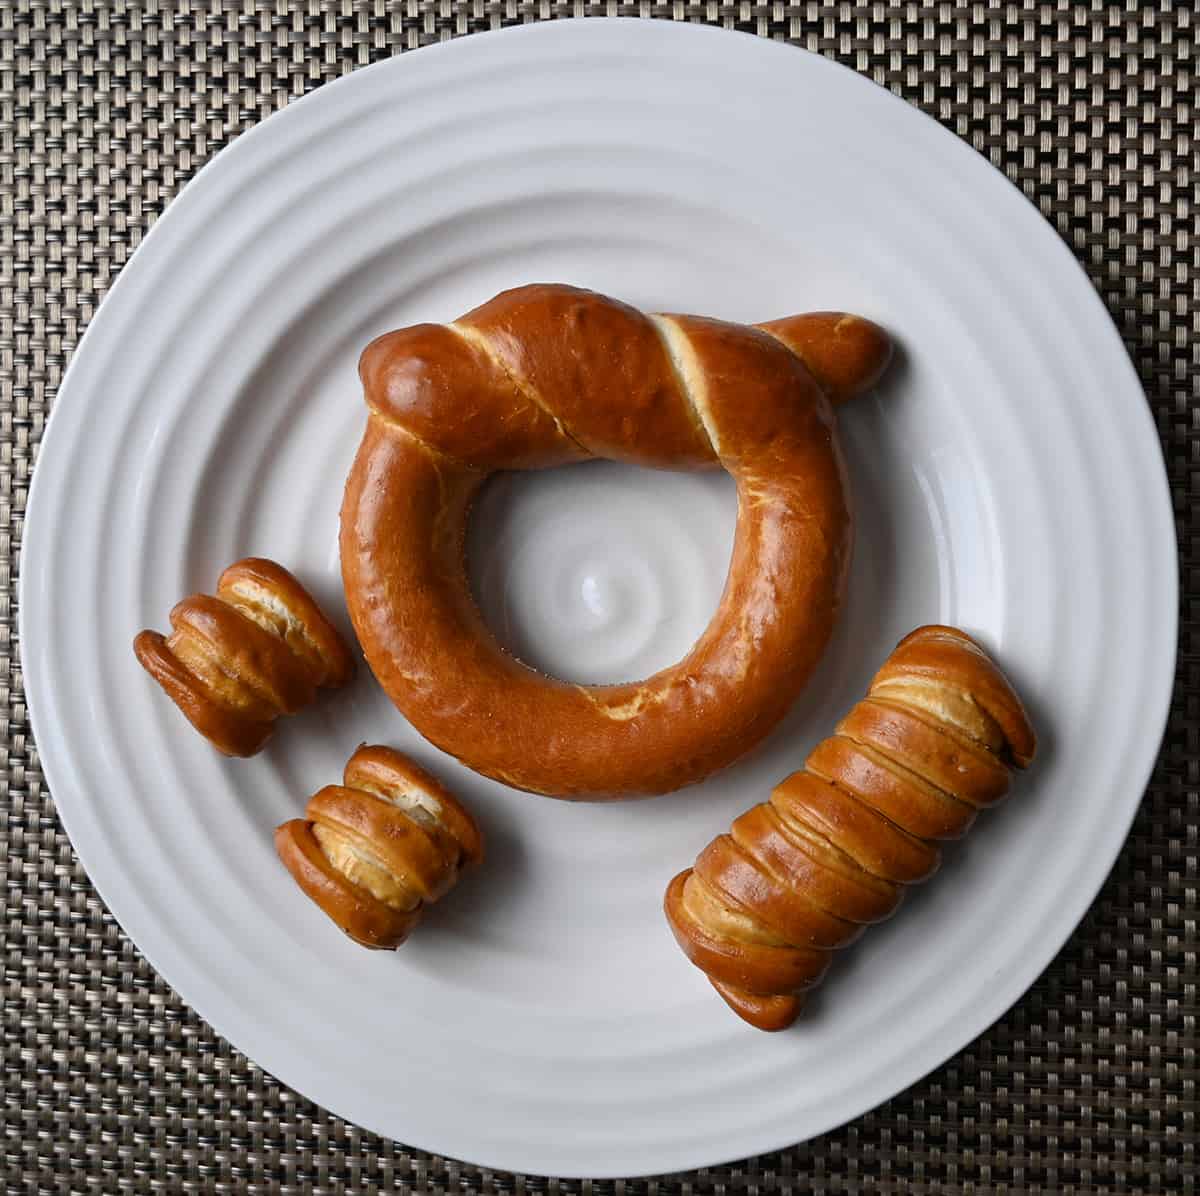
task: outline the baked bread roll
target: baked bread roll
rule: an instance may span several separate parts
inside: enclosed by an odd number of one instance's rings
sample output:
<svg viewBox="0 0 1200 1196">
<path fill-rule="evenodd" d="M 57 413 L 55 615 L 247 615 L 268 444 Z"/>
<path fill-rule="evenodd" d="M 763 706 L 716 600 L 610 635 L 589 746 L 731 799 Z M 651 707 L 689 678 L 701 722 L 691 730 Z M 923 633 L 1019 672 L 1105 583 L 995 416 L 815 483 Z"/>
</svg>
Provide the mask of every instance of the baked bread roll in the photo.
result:
<svg viewBox="0 0 1200 1196">
<path fill-rule="evenodd" d="M 938 840 L 959 838 L 981 810 L 1007 795 L 1012 770 L 1027 767 L 1035 755 L 1035 734 L 1023 706 L 1004 675 L 976 642 L 956 628 L 926 625 L 903 639 L 872 681 L 868 694 L 810 754 L 804 768 L 785 779 L 764 802 L 740 817 L 667 887 L 664 909 L 678 943 L 736 1013 L 759 1030 L 780 1030 L 797 1018 L 806 991 L 821 981 L 834 949 L 852 942 L 866 925 L 891 916 L 908 886 L 926 880 L 939 866 Z"/>
<path fill-rule="evenodd" d="M 312 702 L 319 687 L 339 688 L 353 675 L 353 659 L 344 641 L 302 585 L 282 565 L 260 558 L 245 558 L 221 573 L 215 596 L 195 594 L 179 602 L 170 613 L 171 636 L 145 629 L 133 640 L 136 657 L 199 732 L 226 756 L 246 757 L 256 753 L 266 744 L 278 716 L 293 714 Z"/>
<path fill-rule="evenodd" d="M 852 520 L 832 406 L 875 385 L 893 351 L 887 333 L 862 317 L 811 312 L 755 327 L 684 315 L 647 315 L 611 298 L 566 286 L 536 285 L 505 292 L 449 325 L 420 324 L 381 336 L 364 350 L 359 367 L 369 412 L 364 436 L 347 482 L 341 520 L 341 559 L 348 607 L 368 663 L 391 700 L 422 735 L 469 767 L 514 787 L 557 797 L 597 800 L 663 793 L 700 780 L 761 742 L 792 703 L 821 657 L 840 608 L 851 550 Z M 487 629 L 472 599 L 462 556 L 470 505 L 490 471 L 537 469 L 594 457 L 668 469 L 725 468 L 738 483 L 739 516 L 726 588 L 710 624 L 683 661 L 644 680 L 609 686 L 579 685 L 541 675 L 503 650 Z"/>
<path fill-rule="evenodd" d="M 346 765 L 342 786 L 326 786 L 309 799 L 304 818 L 283 823 L 274 834 L 278 854 L 303 891 L 353 940 L 372 949 L 394 949 L 405 941 L 427 904 L 437 900 L 456 884 L 463 869 L 483 861 L 483 837 L 470 814 L 445 787 L 403 754 L 385 746 L 360 746 Z"/>
</svg>

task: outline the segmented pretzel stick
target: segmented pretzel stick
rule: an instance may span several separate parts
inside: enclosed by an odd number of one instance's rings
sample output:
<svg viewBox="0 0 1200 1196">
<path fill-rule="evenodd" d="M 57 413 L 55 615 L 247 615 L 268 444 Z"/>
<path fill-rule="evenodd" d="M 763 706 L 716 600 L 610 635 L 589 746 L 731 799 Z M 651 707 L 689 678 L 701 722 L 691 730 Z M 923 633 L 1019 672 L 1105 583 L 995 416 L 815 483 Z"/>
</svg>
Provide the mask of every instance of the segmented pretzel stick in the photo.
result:
<svg viewBox="0 0 1200 1196">
<path fill-rule="evenodd" d="M 436 901 L 457 883 L 462 870 L 483 860 L 483 839 L 471 815 L 446 788 L 407 757 L 388 747 L 363 745 L 346 764 L 342 786 L 326 786 L 309 799 L 304 818 L 286 822 L 277 829 L 275 839 L 278 854 L 304 892 L 349 936 L 368 948 L 391 949 L 403 944 L 428 903 Z"/>
<path fill-rule="evenodd" d="M 353 660 L 344 641 L 297 579 L 275 561 L 248 557 L 223 571 L 215 595 L 195 594 L 179 602 L 170 613 L 171 636 L 145 629 L 133 640 L 136 657 L 190 721 L 221 752 L 230 756 L 252 756 L 264 746 L 278 717 L 293 714 L 312 702 L 319 687 L 341 687 L 353 674 Z"/>
<path fill-rule="evenodd" d="M 719 836 L 668 886 L 664 908 L 678 943 L 736 1013 L 758 1029 L 778 1030 L 792 1023 L 802 1007 L 804 993 L 822 979 L 834 949 L 853 941 L 867 924 L 889 917 L 900 902 L 904 886 L 920 882 L 935 872 L 940 858 L 936 840 L 957 838 L 967 831 L 980 809 L 1001 800 L 1009 790 L 1011 772 L 1032 762 L 1036 737 L 1021 703 L 1001 671 L 973 640 L 954 628 L 926 625 L 904 638 L 875 677 L 868 694 L 811 753 L 805 767 L 780 783 L 765 802 L 735 820 L 729 834 Z"/>
</svg>

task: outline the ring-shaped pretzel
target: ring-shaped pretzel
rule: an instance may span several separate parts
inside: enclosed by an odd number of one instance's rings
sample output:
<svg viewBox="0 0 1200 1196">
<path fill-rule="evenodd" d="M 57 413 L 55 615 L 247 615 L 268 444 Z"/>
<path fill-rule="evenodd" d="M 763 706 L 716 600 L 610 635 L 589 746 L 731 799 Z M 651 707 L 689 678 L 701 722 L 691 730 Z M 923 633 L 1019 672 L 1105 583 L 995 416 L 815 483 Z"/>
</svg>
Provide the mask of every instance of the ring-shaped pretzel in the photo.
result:
<svg viewBox="0 0 1200 1196">
<path fill-rule="evenodd" d="M 396 706 L 426 738 L 473 769 L 518 788 L 559 797 L 601 799 L 658 794 L 701 780 L 759 743 L 794 701 L 826 647 L 841 602 L 850 557 L 852 522 L 832 406 L 875 384 L 892 356 L 889 337 L 874 324 L 849 314 L 811 313 L 752 327 L 691 316 L 648 315 L 599 294 L 558 285 L 533 285 L 506 292 L 449 325 L 421 324 L 380 336 L 363 351 L 359 367 L 369 411 L 367 427 L 346 485 L 341 524 L 341 562 L 350 613 L 369 665 Z M 684 659 L 640 682 L 606 686 L 579 685 L 541 675 L 505 651 L 489 632 L 472 598 L 463 562 L 470 503 L 490 472 L 552 467 L 593 457 L 676 470 L 722 467 L 737 481 L 736 535 L 725 590 L 710 625 Z"/>
</svg>

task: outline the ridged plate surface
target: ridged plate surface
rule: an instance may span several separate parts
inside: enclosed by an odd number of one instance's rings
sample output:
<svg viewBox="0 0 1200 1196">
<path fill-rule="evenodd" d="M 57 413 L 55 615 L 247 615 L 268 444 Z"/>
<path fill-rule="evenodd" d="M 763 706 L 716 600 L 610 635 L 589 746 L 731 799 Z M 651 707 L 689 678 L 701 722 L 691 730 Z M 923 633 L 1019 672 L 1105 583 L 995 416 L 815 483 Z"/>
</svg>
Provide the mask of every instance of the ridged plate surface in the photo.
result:
<svg viewBox="0 0 1200 1196">
<path fill-rule="evenodd" d="M 55 801 L 87 870 L 124 928 L 185 999 L 261 1066 L 346 1118 L 425 1149 L 512 1170 L 608 1177 L 692 1167 L 768 1150 L 829 1129 L 904 1088 L 975 1036 L 1023 992 L 1062 944 L 1098 889 L 1128 829 L 1160 740 L 1173 670 L 1176 606 L 1174 540 L 1162 461 L 1143 395 L 1108 316 L 1067 250 L 1019 193 L 953 135 L 851 72 L 788 47 L 696 26 L 590 20 L 530 26 L 417 51 L 324 88 L 246 134 L 202 172 L 155 226 L 94 319 L 55 403 L 29 501 L 21 595 L 23 661 L 34 728 Z M 526 796 L 477 778 L 418 739 L 363 671 L 353 687 L 283 725 L 266 753 L 249 762 L 222 760 L 197 738 L 135 664 L 129 640 L 234 559 L 253 552 L 287 563 L 345 625 L 335 542 L 340 490 L 364 420 L 354 361 L 369 337 L 402 323 L 451 318 L 504 287 L 541 279 L 588 285 L 646 307 L 756 320 L 821 306 L 854 309 L 887 325 L 903 349 L 884 388 L 841 413 L 860 527 L 848 608 L 818 677 L 765 750 L 706 785 L 646 803 L 585 807 Z M 664 883 L 740 810 L 762 799 L 855 699 L 899 636 L 924 621 L 954 622 L 978 634 L 1015 678 L 1042 732 L 1041 758 L 1014 798 L 949 853 L 942 875 L 838 961 L 805 1020 L 784 1035 L 758 1035 L 734 1019 L 675 948 L 658 909 Z M 682 655 L 715 606 L 728 560 L 736 499 L 725 477 L 655 474 L 601 463 L 494 482 L 472 528 L 471 571 L 491 625 L 532 663 L 581 681 L 639 676 Z M 480 814 L 491 856 L 394 956 L 355 949 L 298 893 L 272 853 L 271 833 L 366 740 L 396 744 L 441 774 Z"/>
</svg>

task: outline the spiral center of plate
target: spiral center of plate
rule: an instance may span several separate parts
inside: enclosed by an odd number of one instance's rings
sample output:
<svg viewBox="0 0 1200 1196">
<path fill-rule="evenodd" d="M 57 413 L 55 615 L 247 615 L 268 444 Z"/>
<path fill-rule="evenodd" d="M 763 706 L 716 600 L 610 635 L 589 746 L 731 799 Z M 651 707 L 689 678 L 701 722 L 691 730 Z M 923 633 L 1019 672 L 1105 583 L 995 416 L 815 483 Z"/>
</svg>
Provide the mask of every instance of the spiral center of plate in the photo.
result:
<svg viewBox="0 0 1200 1196">
<path fill-rule="evenodd" d="M 701 634 L 718 603 L 729 561 L 736 511 L 734 488 L 726 476 L 672 474 L 603 462 L 538 473 L 500 475 L 489 482 L 473 514 L 468 543 L 468 560 L 474 593 L 490 629 L 507 649 L 538 670 L 572 682 L 601 684 L 640 679 L 682 658 Z"/>
<path fill-rule="evenodd" d="M 579 594 L 587 619 L 593 626 L 600 628 L 621 620 L 629 608 L 631 595 L 624 579 L 614 575 L 606 566 L 600 565 L 587 568 L 579 581 Z"/>
</svg>

